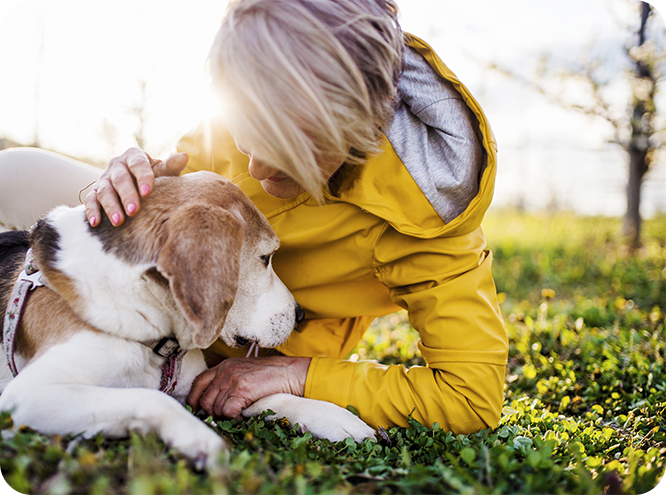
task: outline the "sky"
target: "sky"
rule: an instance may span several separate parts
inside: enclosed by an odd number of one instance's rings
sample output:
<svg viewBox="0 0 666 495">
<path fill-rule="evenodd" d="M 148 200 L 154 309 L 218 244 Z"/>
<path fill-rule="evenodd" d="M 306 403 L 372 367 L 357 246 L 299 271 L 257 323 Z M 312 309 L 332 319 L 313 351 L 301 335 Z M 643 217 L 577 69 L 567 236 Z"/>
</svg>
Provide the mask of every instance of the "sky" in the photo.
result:
<svg viewBox="0 0 666 495">
<path fill-rule="evenodd" d="M 102 164 L 136 143 L 137 116 L 131 109 L 143 100 L 147 113 L 146 150 L 157 156 L 165 156 L 175 148 L 176 139 L 212 112 L 215 104 L 209 93 L 204 68 L 206 55 L 225 9 L 225 0 L 190 0 L 186 3 L 174 0 L 3 0 L 0 6 L 0 55 L 2 59 L 0 83 L 0 135 L 22 143 L 33 143 L 36 135 L 42 146 Z M 474 0 L 398 0 L 402 28 L 425 39 L 479 100 L 490 121 L 499 144 L 499 167 L 494 206 L 516 205 L 534 209 L 557 206 L 589 214 L 621 215 L 624 210 L 625 155 L 617 146 L 607 144 L 611 130 L 604 122 L 592 120 L 548 102 L 533 90 L 488 68 L 493 63 L 529 78 L 545 53 L 555 65 L 577 63 L 587 52 L 605 57 L 611 89 L 621 95 L 623 88 L 621 48 L 628 36 L 617 24 L 633 20 L 634 12 L 628 9 L 625 0 Z M 666 209 L 666 166 L 661 158 L 646 178 L 643 212 L 647 217 Z M 626 103 L 619 96 L 615 101 L 619 108 Z M 145 83 L 145 99 L 141 95 L 141 82 Z"/>
</svg>

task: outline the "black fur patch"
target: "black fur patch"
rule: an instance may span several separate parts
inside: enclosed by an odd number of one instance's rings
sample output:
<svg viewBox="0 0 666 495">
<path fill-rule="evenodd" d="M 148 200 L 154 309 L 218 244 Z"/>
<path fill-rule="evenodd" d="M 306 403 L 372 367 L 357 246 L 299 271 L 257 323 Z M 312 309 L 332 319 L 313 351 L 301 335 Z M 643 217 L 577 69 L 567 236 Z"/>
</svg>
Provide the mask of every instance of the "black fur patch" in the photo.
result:
<svg viewBox="0 0 666 495">
<path fill-rule="evenodd" d="M 59 249 L 60 239 L 60 235 L 58 232 L 46 219 L 42 218 L 37 223 L 30 232 L 30 240 L 35 252 L 38 248 L 41 256 L 39 257 L 53 262 Z"/>
<path fill-rule="evenodd" d="M 30 246 L 28 231 L 9 231 L 0 233 L 0 330 L 4 325 L 4 317 L 8 302 L 15 280 L 18 269 L 24 262 L 25 254 Z"/>
<path fill-rule="evenodd" d="M 129 229 L 134 217 L 127 216 L 123 224 L 119 226 L 114 227 L 106 214 L 102 210 L 100 223 L 94 228 L 86 221 L 89 233 L 101 242 L 103 251 L 111 254 L 131 264 L 136 264 L 145 261 L 139 250 L 135 245 L 141 239 L 132 239 L 131 236 L 121 235 L 124 230 Z"/>
<path fill-rule="evenodd" d="M 101 219 L 99 224 L 95 227 L 90 226 L 87 222 L 88 231 L 92 236 L 96 237 L 101 241 L 104 252 L 111 252 L 115 253 L 120 250 L 120 245 L 117 233 L 114 231 L 119 227 L 114 227 L 105 212 L 101 210 Z M 132 217 L 127 217 L 126 221 Z"/>
<path fill-rule="evenodd" d="M 10 231 L 6 232 L 0 233 L 0 278 L 5 274 L 5 264 L 8 260 L 9 257 L 17 253 L 25 253 L 30 246 L 29 235 L 28 231 Z"/>
</svg>

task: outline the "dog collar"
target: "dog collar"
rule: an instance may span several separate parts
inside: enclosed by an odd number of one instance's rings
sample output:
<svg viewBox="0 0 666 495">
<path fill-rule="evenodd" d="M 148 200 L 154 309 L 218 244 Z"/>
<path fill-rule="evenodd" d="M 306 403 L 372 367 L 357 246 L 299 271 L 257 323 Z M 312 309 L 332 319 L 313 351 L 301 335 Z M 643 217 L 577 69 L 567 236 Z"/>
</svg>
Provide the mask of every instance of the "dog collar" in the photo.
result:
<svg viewBox="0 0 666 495">
<path fill-rule="evenodd" d="M 165 358 L 161 368 L 161 375 L 160 390 L 166 394 L 171 395 L 175 389 L 181 369 L 183 357 L 187 351 L 181 349 L 177 340 L 172 337 L 165 337 L 161 339 L 142 343 L 152 349 L 153 353 Z"/>
<path fill-rule="evenodd" d="M 7 359 L 8 365 L 13 375 L 16 376 L 18 372 L 14 357 L 16 334 L 19 323 L 31 292 L 37 287 L 45 285 L 42 281 L 41 273 L 35 265 L 34 256 L 31 248 L 27 251 L 24 265 L 24 269 L 20 274 L 13 288 L 5 314 L 3 326 L 3 348 Z"/>
</svg>

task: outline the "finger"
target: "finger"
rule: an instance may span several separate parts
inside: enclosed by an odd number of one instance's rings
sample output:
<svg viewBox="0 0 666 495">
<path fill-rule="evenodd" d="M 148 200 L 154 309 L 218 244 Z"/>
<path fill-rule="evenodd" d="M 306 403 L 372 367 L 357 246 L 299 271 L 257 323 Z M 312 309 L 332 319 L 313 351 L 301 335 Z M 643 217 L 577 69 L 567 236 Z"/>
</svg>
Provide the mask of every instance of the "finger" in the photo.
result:
<svg viewBox="0 0 666 495">
<path fill-rule="evenodd" d="M 98 225 L 101 219 L 101 213 L 98 202 L 97 197 L 97 191 L 94 189 L 88 193 L 84 199 L 85 213 L 90 225 L 94 227 Z"/>
<path fill-rule="evenodd" d="M 121 206 L 117 193 L 110 180 L 110 179 L 102 177 L 98 182 L 96 187 L 97 193 L 96 199 L 114 226 L 120 225 L 124 220 L 123 208 Z"/>
<path fill-rule="evenodd" d="M 132 175 L 136 181 L 136 189 L 143 198 L 151 193 L 154 186 L 155 173 L 152 166 L 159 161 L 154 159 L 146 152 L 137 148 L 133 148 L 127 152 L 126 158 L 127 166 Z"/>
<path fill-rule="evenodd" d="M 199 407 L 210 414 L 219 417 L 221 414 L 219 407 L 216 411 L 216 404 L 223 404 L 227 399 L 230 389 L 228 386 L 227 379 L 222 378 L 218 375 L 207 387 L 202 394 L 199 400 Z"/>
<path fill-rule="evenodd" d="M 229 418 L 235 418 L 241 415 L 242 411 L 253 402 L 247 397 L 243 395 L 231 395 L 224 398 L 224 402 L 216 402 L 214 410 L 216 416 L 223 416 Z"/>
<path fill-rule="evenodd" d="M 195 411 L 200 408 L 200 399 L 211 383 L 214 379 L 216 374 L 214 369 L 210 369 L 203 372 L 195 378 L 187 398 L 187 404 Z"/>
<path fill-rule="evenodd" d="M 185 168 L 189 160 L 187 153 L 182 152 L 170 155 L 168 158 L 156 164 L 153 169 L 156 176 L 178 176 Z"/>
</svg>

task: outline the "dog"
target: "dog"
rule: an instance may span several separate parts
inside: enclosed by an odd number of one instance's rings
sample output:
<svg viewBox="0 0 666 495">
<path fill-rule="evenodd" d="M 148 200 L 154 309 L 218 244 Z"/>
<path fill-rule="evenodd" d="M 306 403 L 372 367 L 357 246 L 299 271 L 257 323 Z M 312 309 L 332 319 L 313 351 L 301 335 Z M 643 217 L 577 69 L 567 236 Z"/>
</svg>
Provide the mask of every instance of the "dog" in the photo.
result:
<svg viewBox="0 0 666 495">
<path fill-rule="evenodd" d="M 20 251 L 1 261 L 11 275 L 0 278 L 0 307 L 8 307 L 3 330 L 4 353 L 0 352 L 0 410 L 11 412 L 15 428 L 24 425 L 46 434 L 80 434 L 88 438 L 100 432 L 111 438 L 127 437 L 129 431 L 156 432 L 166 443 L 192 460 L 198 468 L 215 465 L 220 453 L 228 448 L 222 438 L 182 406 L 196 376 L 206 369 L 202 351 L 220 337 L 228 346 L 239 347 L 251 341 L 261 347 L 274 347 L 285 341 L 304 313 L 272 269 L 271 258 L 280 242 L 266 219 L 236 185 L 212 172 L 197 172 L 180 177 L 157 178 L 153 193 L 142 201 L 142 212 L 114 228 L 106 217 L 95 229 L 88 225 L 83 207 L 57 207 L 46 214 L 30 229 L 29 242 L 34 264 Z M 264 397 L 242 412 L 249 417 L 269 409 L 317 437 L 337 441 L 352 436 L 356 441 L 375 436 L 374 430 L 350 412 L 334 404 L 285 394 Z M 33 284 L 23 310 L 13 310 L 14 293 L 26 279 Z M 23 312 L 16 328 L 10 331 L 14 317 Z"/>
</svg>

